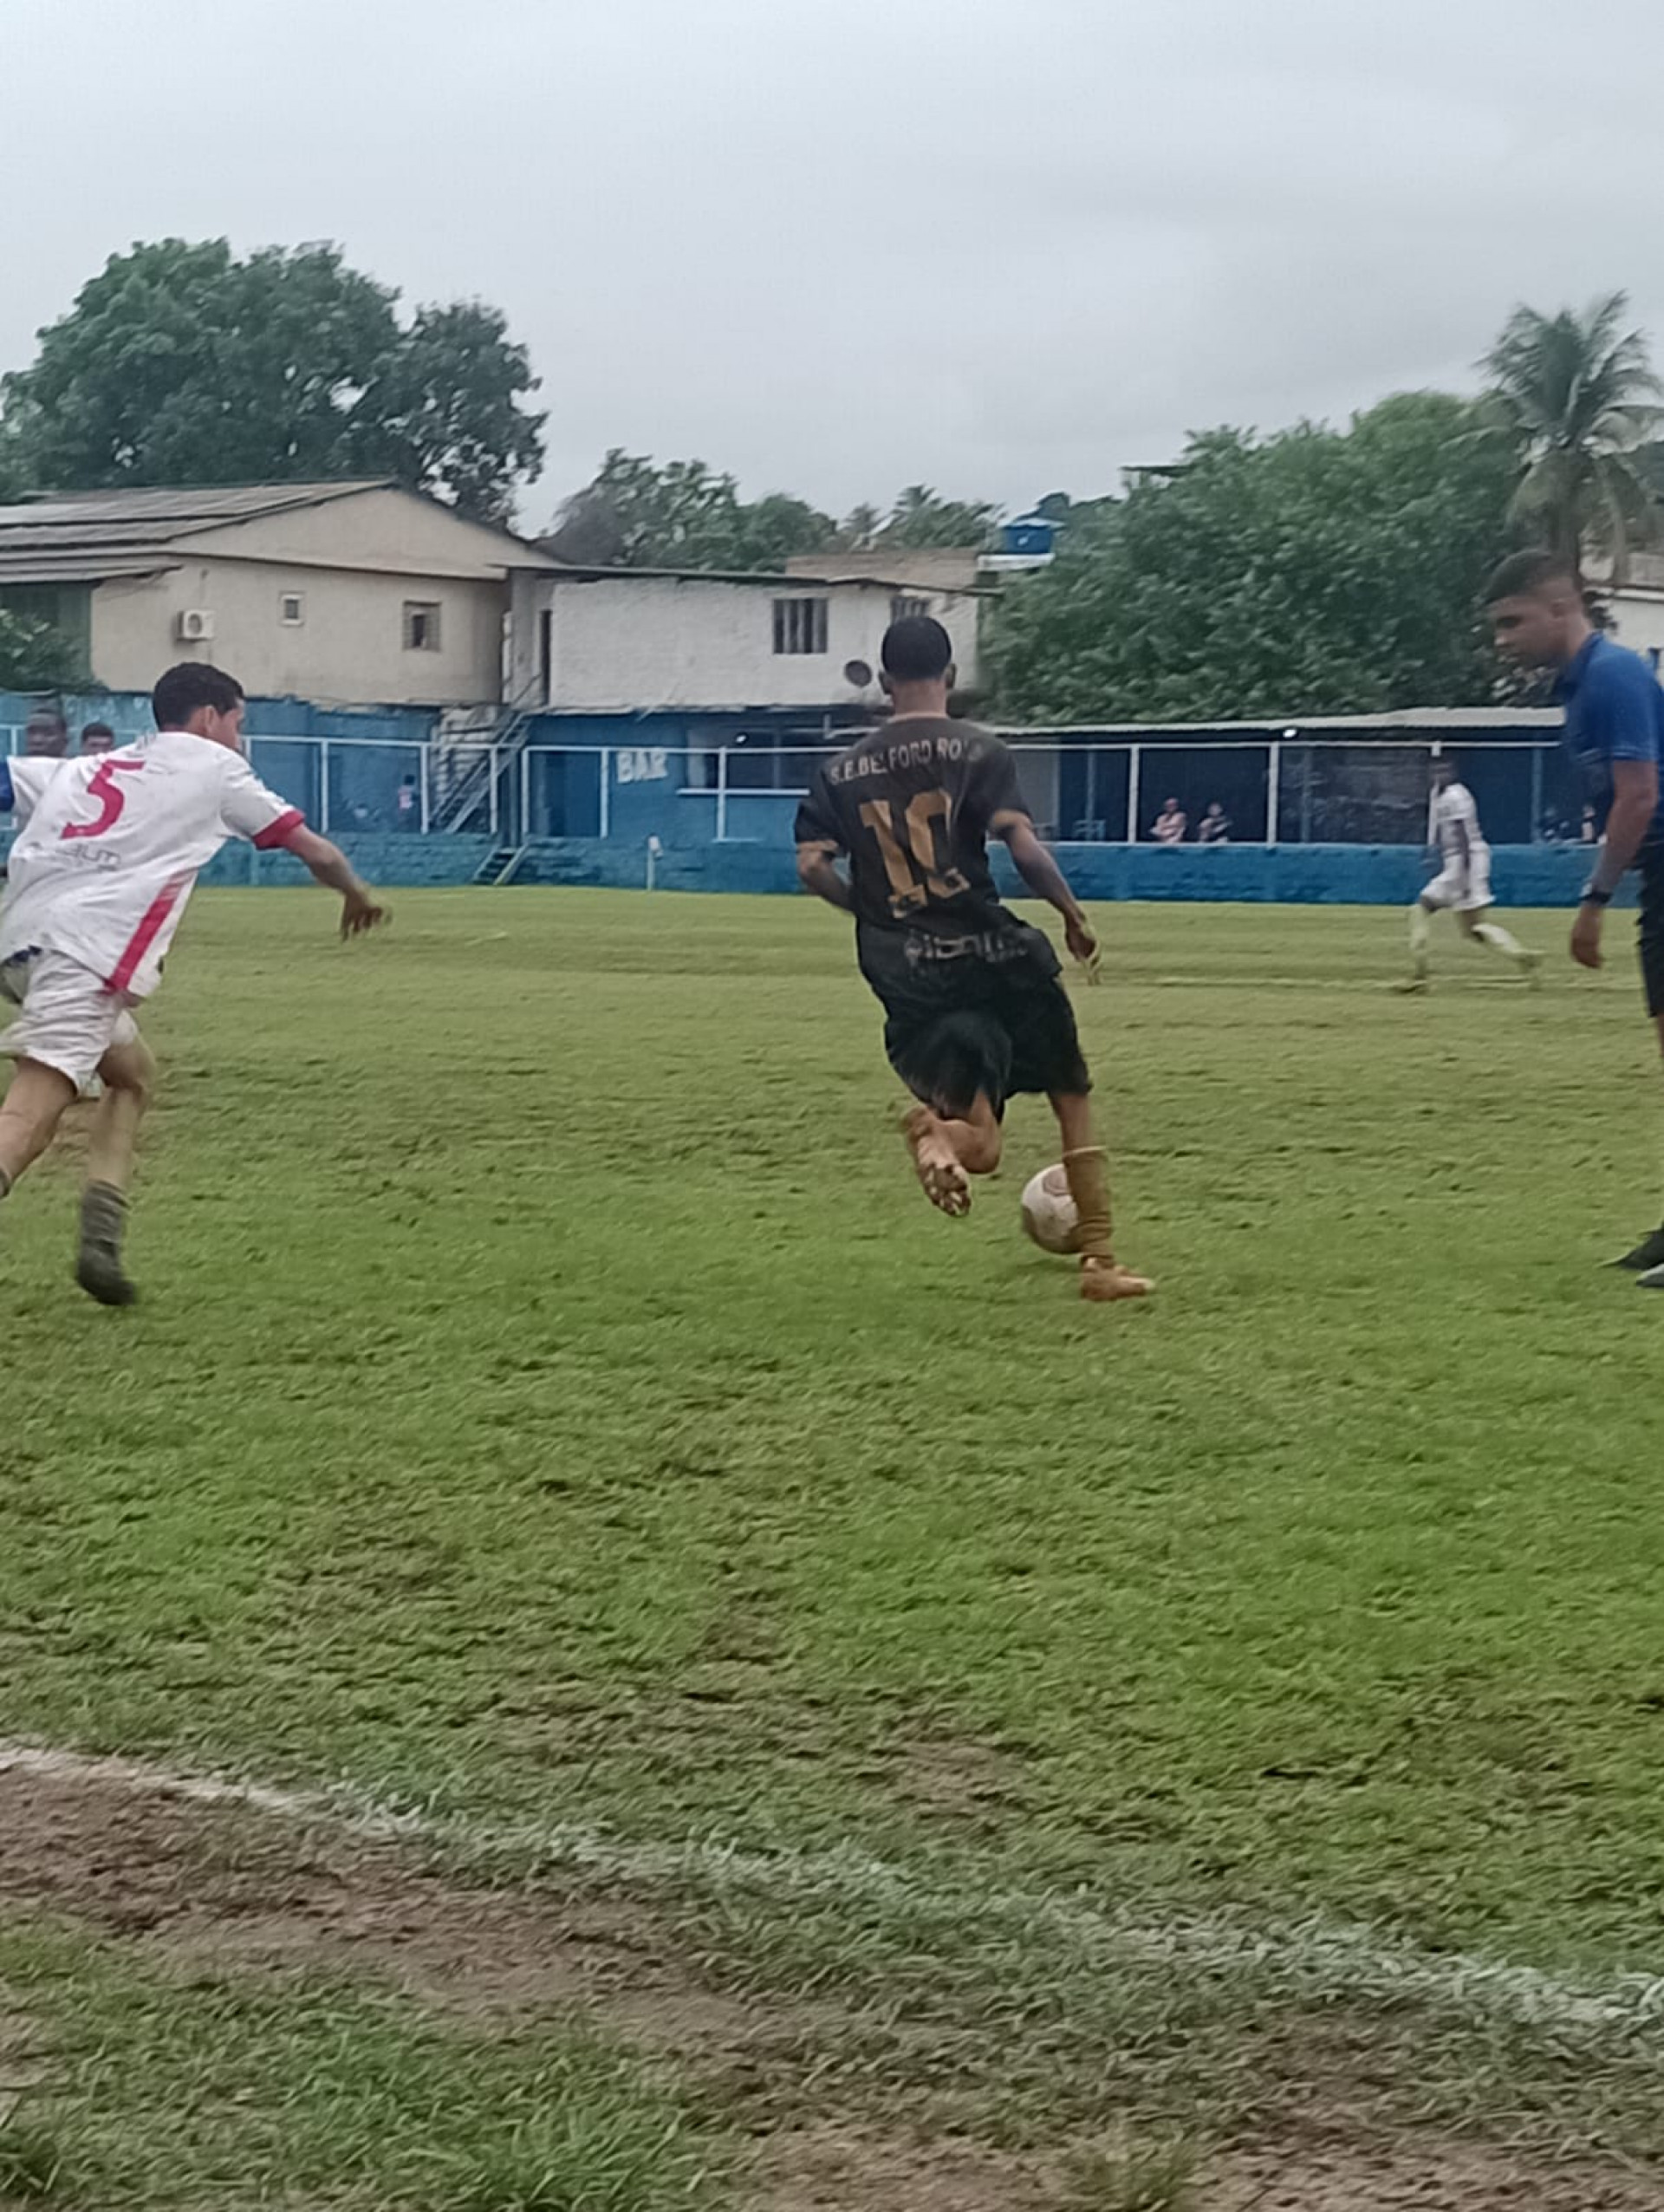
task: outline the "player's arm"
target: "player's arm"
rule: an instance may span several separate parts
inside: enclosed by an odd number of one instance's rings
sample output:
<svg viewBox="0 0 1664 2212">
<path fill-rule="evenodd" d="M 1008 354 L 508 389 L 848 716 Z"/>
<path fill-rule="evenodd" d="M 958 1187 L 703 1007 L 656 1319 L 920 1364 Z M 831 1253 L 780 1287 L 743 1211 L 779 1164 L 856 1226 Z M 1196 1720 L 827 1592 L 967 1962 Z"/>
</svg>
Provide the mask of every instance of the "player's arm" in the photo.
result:
<svg viewBox="0 0 1664 2212">
<path fill-rule="evenodd" d="M 1030 891 L 1053 907 L 1063 919 L 1066 944 L 1073 957 L 1089 966 L 1097 960 L 1097 940 L 1054 856 L 1039 838 L 1027 813 L 1006 807 L 992 815 L 989 830 L 1006 845 L 1017 872 Z"/>
<path fill-rule="evenodd" d="M 825 841 L 800 842 L 796 848 L 796 869 L 802 888 L 842 912 L 854 911 L 854 895 L 849 880 L 836 863 L 839 848 Z"/>
<path fill-rule="evenodd" d="M 299 823 L 289 829 L 281 839 L 282 847 L 302 862 L 320 886 L 336 892 L 343 900 L 340 934 L 344 939 L 375 927 L 388 920 L 387 908 L 379 902 L 374 890 L 359 876 L 344 853 L 335 843 Z"/>
<path fill-rule="evenodd" d="M 846 849 L 839 816 L 824 771 L 816 773 L 796 813 L 794 834 L 799 882 L 805 890 L 842 912 L 854 912 L 855 900 L 851 880 L 837 864 Z"/>
<path fill-rule="evenodd" d="M 1660 786 L 1654 699 L 1649 695 L 1653 679 L 1642 669 L 1637 669 L 1637 683 L 1613 688 L 1600 698 L 1591 719 L 1611 764 L 1613 797 L 1601 845 L 1574 924 L 1570 947 L 1574 960 L 1596 969 L 1602 965 L 1601 944 L 1605 908 L 1639 853 L 1658 808 Z"/>
<path fill-rule="evenodd" d="M 1659 768 L 1655 760 L 1615 758 L 1612 763 L 1613 797 L 1596 865 L 1585 889 L 1572 934 L 1570 948 L 1574 960 L 1592 969 L 1601 966 L 1602 960 L 1601 944 L 1605 908 L 1640 850 L 1659 807 Z"/>
</svg>

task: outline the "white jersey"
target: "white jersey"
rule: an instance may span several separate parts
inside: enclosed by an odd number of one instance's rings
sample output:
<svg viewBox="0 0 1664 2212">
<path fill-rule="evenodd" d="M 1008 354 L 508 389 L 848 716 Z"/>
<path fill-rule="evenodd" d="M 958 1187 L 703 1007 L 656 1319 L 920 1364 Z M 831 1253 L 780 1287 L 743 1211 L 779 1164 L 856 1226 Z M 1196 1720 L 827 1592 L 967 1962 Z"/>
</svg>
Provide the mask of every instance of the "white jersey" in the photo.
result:
<svg viewBox="0 0 1664 2212">
<path fill-rule="evenodd" d="M 1489 856 L 1472 794 L 1462 783 L 1453 782 L 1433 795 L 1430 842 L 1436 844 L 1447 869 L 1463 865 L 1464 844 L 1460 832 L 1466 831 L 1466 846 L 1470 854 Z"/>
<path fill-rule="evenodd" d="M 166 732 L 105 755 L 68 761 L 25 758 L 0 761 L 0 806 L 7 803 L 23 823 L 7 858 L 7 892 L 0 914 L 0 963 L 29 952 L 60 953 L 94 973 L 108 990 L 141 999 L 155 990 L 165 958 L 199 871 L 233 835 L 264 849 L 281 843 L 304 817 L 261 784 L 241 753 L 189 732 Z"/>
</svg>

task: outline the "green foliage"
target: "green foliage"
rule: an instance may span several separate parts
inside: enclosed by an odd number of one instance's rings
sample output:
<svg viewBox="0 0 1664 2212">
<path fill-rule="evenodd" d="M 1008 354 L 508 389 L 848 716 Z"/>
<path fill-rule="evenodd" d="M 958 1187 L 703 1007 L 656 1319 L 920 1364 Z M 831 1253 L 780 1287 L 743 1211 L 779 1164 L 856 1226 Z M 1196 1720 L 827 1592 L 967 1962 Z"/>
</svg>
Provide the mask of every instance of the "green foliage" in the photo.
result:
<svg viewBox="0 0 1664 2212">
<path fill-rule="evenodd" d="M 42 332 L 35 365 L 3 378 L 0 472 L 37 487 L 293 481 L 382 473 L 453 500 L 464 511 L 497 518 L 541 459 L 541 418 L 520 404 L 535 385 L 524 348 L 510 343 L 499 313 L 478 303 L 420 309 L 407 330 L 398 322 L 395 291 L 348 267 L 333 245 L 261 249 L 238 260 L 227 242 L 165 239 L 113 257 L 81 290 L 71 311 Z"/>
<path fill-rule="evenodd" d="M 990 543 L 1000 513 L 993 503 L 944 499 L 931 487 L 917 485 L 905 488 L 898 496 L 887 517 L 865 543 L 872 546 L 915 550 L 932 548 L 984 548 Z M 871 512 L 870 509 L 857 509 L 847 529 Z"/>
<path fill-rule="evenodd" d="M 1440 394 L 1412 394 L 1386 400 L 1340 431 L 1306 423 L 1264 439 L 1228 427 L 1194 437 L 1173 470 L 1142 476 L 1120 501 L 1077 511 L 1056 562 L 1011 591 L 996 624 L 990 653 L 1002 711 L 1030 720 L 1199 720 L 1371 711 L 1482 701 L 1490 694 L 1490 661 L 1473 603 L 1487 569 L 1502 552 L 1514 456 L 1507 439 L 1484 427 L 1464 401 Z"/>
<path fill-rule="evenodd" d="M 609 451 L 593 482 L 567 502 L 548 544 L 559 557 L 585 565 L 728 570 L 776 568 L 791 554 L 817 550 L 830 543 L 835 527 L 832 518 L 787 494 L 770 494 L 752 504 L 741 502 L 733 476 L 715 473 L 701 459 L 674 460 L 660 465 L 617 448 Z"/>
<path fill-rule="evenodd" d="M 776 570 L 790 556 L 824 551 L 978 546 L 989 542 L 998 511 L 988 503 L 944 500 L 927 486 L 913 485 L 901 492 L 887 515 L 872 504 L 859 504 L 841 524 L 801 498 L 780 491 L 744 503 L 733 476 L 717 473 L 699 459 L 663 463 L 615 449 L 609 451 L 594 480 L 566 502 L 547 544 L 558 556 L 581 565 L 732 570 Z"/>
<path fill-rule="evenodd" d="M 0 606 L 0 690 L 42 691 L 75 686 L 86 679 L 80 650 L 70 638 L 52 624 Z"/>
<path fill-rule="evenodd" d="M 1568 309 L 1550 317 L 1526 306 L 1517 308 L 1483 365 L 1493 381 L 1486 410 L 1518 442 L 1523 470 L 1511 505 L 1514 518 L 1578 567 L 1587 547 L 1609 555 L 1620 575 L 1630 549 L 1655 543 L 1660 536 L 1654 491 L 1639 451 L 1658 424 L 1664 386 L 1652 369 L 1645 336 L 1639 329 L 1623 330 L 1628 296 L 1618 291 L 1594 303 L 1582 316 Z"/>
</svg>

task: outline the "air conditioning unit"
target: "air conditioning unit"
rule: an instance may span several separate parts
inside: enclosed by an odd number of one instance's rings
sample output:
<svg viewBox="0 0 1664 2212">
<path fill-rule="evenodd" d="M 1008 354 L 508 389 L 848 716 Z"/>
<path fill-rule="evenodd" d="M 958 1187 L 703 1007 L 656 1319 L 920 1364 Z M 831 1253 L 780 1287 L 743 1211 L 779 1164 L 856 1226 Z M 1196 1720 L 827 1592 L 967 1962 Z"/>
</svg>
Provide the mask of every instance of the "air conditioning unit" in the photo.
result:
<svg viewBox="0 0 1664 2212">
<path fill-rule="evenodd" d="M 179 611 L 176 621 L 177 636 L 181 642 L 196 643 L 213 641 L 215 632 L 214 617 L 211 610 L 188 608 Z"/>
</svg>

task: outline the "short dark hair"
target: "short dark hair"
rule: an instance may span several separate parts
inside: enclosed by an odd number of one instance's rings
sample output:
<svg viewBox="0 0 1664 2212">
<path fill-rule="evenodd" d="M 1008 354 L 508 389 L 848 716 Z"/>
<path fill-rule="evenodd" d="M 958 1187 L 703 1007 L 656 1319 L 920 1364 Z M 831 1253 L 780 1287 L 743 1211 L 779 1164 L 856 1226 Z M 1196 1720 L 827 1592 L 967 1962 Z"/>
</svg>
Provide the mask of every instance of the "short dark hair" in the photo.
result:
<svg viewBox="0 0 1664 2212">
<path fill-rule="evenodd" d="M 1577 583 L 1566 557 L 1545 548 L 1530 548 L 1513 553 L 1503 560 L 1492 573 L 1484 589 L 1483 602 L 1487 607 L 1505 599 L 1535 594 L 1554 582 L 1563 582 L 1576 592 Z"/>
<path fill-rule="evenodd" d="M 242 686 L 226 672 L 204 663 L 186 662 L 170 668 L 158 681 L 152 694 L 153 712 L 158 731 L 181 728 L 195 712 L 207 707 L 226 714 L 245 699 Z"/>
<path fill-rule="evenodd" d="M 61 709 L 46 704 L 40 704 L 29 709 L 26 719 L 26 726 L 46 725 L 67 731 L 68 725 L 67 718 Z"/>
<path fill-rule="evenodd" d="M 113 725 L 106 720 L 94 719 L 84 725 L 81 732 L 83 742 L 89 735 L 100 735 L 114 737 L 115 733 Z"/>
<path fill-rule="evenodd" d="M 945 676 L 952 660 L 952 646 L 948 633 L 941 623 L 931 616 L 911 615 L 894 621 L 885 633 L 881 650 L 881 667 L 892 678 L 906 682 L 937 680 Z"/>
</svg>

